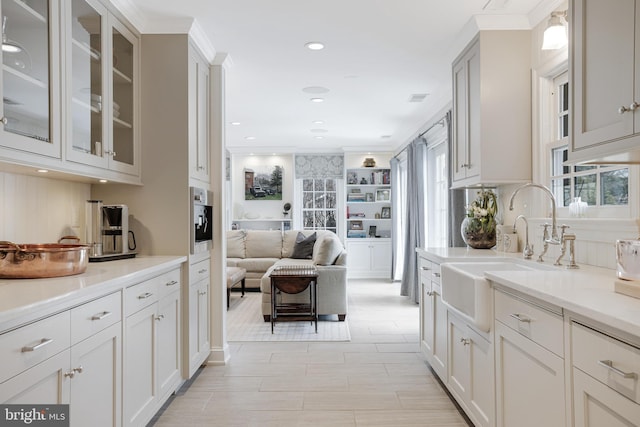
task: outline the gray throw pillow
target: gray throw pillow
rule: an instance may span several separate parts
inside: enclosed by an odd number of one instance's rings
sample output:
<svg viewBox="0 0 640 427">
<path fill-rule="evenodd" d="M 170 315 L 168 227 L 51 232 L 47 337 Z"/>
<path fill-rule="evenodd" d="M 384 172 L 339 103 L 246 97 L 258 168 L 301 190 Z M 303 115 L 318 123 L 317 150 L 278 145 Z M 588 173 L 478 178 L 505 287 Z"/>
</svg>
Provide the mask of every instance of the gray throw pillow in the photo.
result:
<svg viewBox="0 0 640 427">
<path fill-rule="evenodd" d="M 316 232 L 307 237 L 302 233 L 298 232 L 292 254 L 290 258 L 299 259 L 311 259 L 313 254 L 313 249 L 316 239 Z"/>
</svg>

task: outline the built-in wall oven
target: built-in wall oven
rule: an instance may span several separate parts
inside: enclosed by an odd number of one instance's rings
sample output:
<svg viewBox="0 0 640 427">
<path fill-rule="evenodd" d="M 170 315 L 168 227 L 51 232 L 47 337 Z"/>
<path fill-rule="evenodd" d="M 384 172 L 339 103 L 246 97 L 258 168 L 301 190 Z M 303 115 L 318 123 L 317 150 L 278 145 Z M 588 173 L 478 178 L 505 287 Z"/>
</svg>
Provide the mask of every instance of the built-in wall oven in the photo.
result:
<svg viewBox="0 0 640 427">
<path fill-rule="evenodd" d="M 190 187 L 191 213 L 190 244 L 190 249 L 191 255 L 208 251 L 212 248 L 213 235 L 212 231 L 213 227 L 213 196 L 211 192 L 201 188 L 194 187 Z"/>
</svg>

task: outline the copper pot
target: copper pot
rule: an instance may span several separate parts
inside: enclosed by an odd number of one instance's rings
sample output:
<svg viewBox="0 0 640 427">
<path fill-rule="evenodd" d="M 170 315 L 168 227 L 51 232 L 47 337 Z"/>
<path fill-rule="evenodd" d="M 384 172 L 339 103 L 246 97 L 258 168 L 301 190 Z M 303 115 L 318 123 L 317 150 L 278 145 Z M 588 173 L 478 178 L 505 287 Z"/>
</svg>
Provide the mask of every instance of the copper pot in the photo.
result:
<svg viewBox="0 0 640 427">
<path fill-rule="evenodd" d="M 0 278 L 8 279 L 29 278 L 47 278 L 67 276 L 84 273 L 87 268 L 89 245 L 56 243 L 44 244 L 18 244 L 0 240 Z M 69 237 L 63 237 L 60 241 L 69 239 Z"/>
</svg>

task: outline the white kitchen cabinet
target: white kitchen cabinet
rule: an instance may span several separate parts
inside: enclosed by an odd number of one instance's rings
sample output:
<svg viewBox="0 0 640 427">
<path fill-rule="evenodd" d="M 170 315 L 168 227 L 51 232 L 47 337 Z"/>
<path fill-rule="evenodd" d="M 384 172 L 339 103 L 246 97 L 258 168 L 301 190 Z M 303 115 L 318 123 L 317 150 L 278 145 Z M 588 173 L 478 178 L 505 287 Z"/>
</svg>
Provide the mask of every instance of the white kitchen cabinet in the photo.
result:
<svg viewBox="0 0 640 427">
<path fill-rule="evenodd" d="M 623 161 L 640 159 L 640 154 L 637 149 L 640 143 L 640 57 L 640 3 L 634 0 L 617 0 L 606 2 L 595 0 L 577 0 L 570 3 L 572 41 L 570 55 L 571 109 L 572 113 L 570 161 L 610 160 Z"/>
<path fill-rule="evenodd" d="M 448 365 L 449 371 L 447 386 L 458 402 L 465 410 L 476 426 L 493 426 L 495 421 L 494 414 L 494 386 L 493 347 L 491 342 L 470 327 L 461 319 L 449 311 L 448 316 L 448 354 L 449 358 Z"/>
<path fill-rule="evenodd" d="M 349 278 L 389 278 L 391 273 L 391 243 L 390 239 L 347 239 L 347 251 L 349 255 L 347 258 L 347 273 Z"/>
<path fill-rule="evenodd" d="M 557 331 L 563 331 L 563 321 L 561 317 L 529 303 L 496 290 L 495 295 L 496 320 L 495 325 L 495 339 L 496 423 L 498 427 L 520 426 L 525 427 L 552 426 L 565 426 L 566 420 L 565 382 L 564 363 L 561 338 L 559 349 L 552 346 L 556 340 L 544 341 L 548 336 L 554 336 Z M 555 316 L 553 323 L 545 323 L 547 315 Z M 514 320 L 510 327 L 503 323 L 507 319 Z M 560 356 L 546 347 L 550 346 L 560 353 Z"/>
<path fill-rule="evenodd" d="M 3 34 L 21 51 L 17 52 L 1 51 L 0 55 L 2 62 L 2 73 L 0 73 L 0 89 L 3 101 L 0 107 L 0 147 L 7 147 L 10 151 L 0 150 L 0 157 L 10 156 L 24 159 L 26 154 L 61 159 L 60 110 L 60 54 L 59 41 L 60 23 L 58 16 L 60 5 L 58 0 L 27 2 L 15 0 L 1 0 L 0 7 L 4 19 Z"/>
<path fill-rule="evenodd" d="M 454 62 L 452 68 L 453 98 L 453 147 L 451 163 L 454 188 L 483 184 L 496 184 L 526 182 L 531 180 L 531 88 L 530 67 L 531 44 L 529 31 L 481 31 Z"/>
<path fill-rule="evenodd" d="M 423 258 L 419 258 L 421 281 L 420 316 L 421 322 L 420 327 L 421 347 L 422 351 L 430 365 L 444 383 L 447 381 L 447 311 L 441 299 L 439 265 Z"/>
<path fill-rule="evenodd" d="M 208 258 L 197 262 L 190 266 L 190 285 L 188 291 L 188 297 L 185 304 L 186 310 L 185 317 L 185 343 L 184 347 L 186 359 L 184 376 L 189 379 L 196 371 L 207 359 L 210 353 L 209 329 L 210 321 L 210 306 L 209 302 L 210 298 L 209 290 L 210 286 L 210 259 Z"/>
<path fill-rule="evenodd" d="M 210 84 L 209 65 L 191 44 L 189 50 L 189 75 L 188 79 L 189 95 L 189 167 L 192 178 L 210 184 L 210 167 L 209 144 L 210 137 L 209 126 Z"/>
<path fill-rule="evenodd" d="M 63 8 L 65 27 L 66 76 L 64 98 L 67 112 L 64 123 L 67 144 L 66 159 L 76 164 L 80 171 L 86 166 L 139 177 L 140 171 L 138 124 L 138 60 L 139 38 L 101 4 L 95 0 L 73 0 Z"/>
<path fill-rule="evenodd" d="M 640 424 L 640 348 L 626 343 L 595 329 L 572 321 L 571 326 L 572 372 L 573 376 L 573 411 L 576 427 L 589 426 L 627 426 Z"/>
<path fill-rule="evenodd" d="M 123 400 L 124 426 L 135 426 L 147 423 L 172 392 L 176 390 L 181 381 L 180 368 L 180 294 L 179 289 L 180 275 L 179 270 L 175 270 L 126 289 L 125 294 L 125 326 Z M 167 293 L 166 288 L 178 285 L 172 292 Z"/>
</svg>

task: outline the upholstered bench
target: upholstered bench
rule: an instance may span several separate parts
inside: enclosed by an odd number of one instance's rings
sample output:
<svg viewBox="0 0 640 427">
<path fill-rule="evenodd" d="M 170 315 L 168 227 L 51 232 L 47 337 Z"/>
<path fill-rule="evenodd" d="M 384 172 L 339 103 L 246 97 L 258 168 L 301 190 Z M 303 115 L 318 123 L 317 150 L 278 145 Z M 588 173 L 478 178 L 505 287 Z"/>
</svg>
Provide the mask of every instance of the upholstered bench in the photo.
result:
<svg viewBox="0 0 640 427">
<path fill-rule="evenodd" d="M 230 297 L 231 289 L 241 283 L 241 288 L 242 296 L 243 298 L 245 291 L 245 287 L 246 269 L 238 267 L 227 267 L 226 271 L 227 277 L 227 307 L 229 310 L 230 301 Z"/>
</svg>

